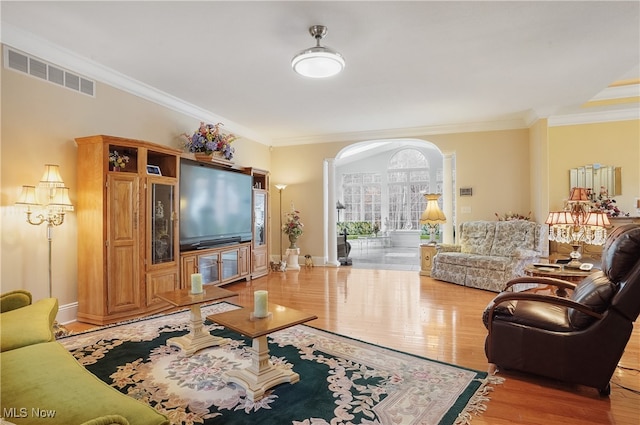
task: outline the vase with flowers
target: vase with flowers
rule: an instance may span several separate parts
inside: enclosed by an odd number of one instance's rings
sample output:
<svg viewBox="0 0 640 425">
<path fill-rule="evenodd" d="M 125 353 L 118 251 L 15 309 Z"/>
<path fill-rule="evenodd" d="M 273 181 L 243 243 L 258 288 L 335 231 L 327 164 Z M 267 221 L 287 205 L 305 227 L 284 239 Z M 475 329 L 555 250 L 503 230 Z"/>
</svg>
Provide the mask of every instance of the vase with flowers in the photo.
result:
<svg viewBox="0 0 640 425">
<path fill-rule="evenodd" d="M 213 124 L 206 124 L 202 121 L 199 128 L 191 135 L 184 133 L 183 135 L 186 139 L 183 145 L 184 150 L 197 154 L 218 155 L 227 160 L 232 160 L 235 150 L 232 144 L 237 138 L 234 134 L 224 134 L 220 131 L 221 123 Z"/>
<path fill-rule="evenodd" d="M 300 220 L 300 212 L 296 210 L 292 207 L 291 211 L 285 214 L 285 222 L 282 227 L 282 232 L 288 236 L 290 243 L 289 249 L 296 249 L 297 247 L 296 243 L 298 239 L 303 233 L 303 229 L 304 225 Z"/>
<path fill-rule="evenodd" d="M 123 154 L 119 154 L 118 151 L 109 151 L 109 161 L 112 171 L 119 171 L 125 168 L 130 159 L 127 155 Z"/>
</svg>

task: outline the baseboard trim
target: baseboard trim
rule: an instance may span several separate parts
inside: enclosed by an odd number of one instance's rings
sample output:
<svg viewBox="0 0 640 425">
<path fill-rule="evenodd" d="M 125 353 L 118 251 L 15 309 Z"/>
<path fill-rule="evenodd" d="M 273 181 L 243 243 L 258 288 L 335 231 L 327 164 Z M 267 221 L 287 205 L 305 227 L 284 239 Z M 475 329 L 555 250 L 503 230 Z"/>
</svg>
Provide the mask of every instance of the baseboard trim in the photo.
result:
<svg viewBox="0 0 640 425">
<path fill-rule="evenodd" d="M 67 304 L 59 306 L 58 313 L 56 319 L 60 324 L 66 324 L 78 321 L 77 320 L 78 302 Z"/>
</svg>

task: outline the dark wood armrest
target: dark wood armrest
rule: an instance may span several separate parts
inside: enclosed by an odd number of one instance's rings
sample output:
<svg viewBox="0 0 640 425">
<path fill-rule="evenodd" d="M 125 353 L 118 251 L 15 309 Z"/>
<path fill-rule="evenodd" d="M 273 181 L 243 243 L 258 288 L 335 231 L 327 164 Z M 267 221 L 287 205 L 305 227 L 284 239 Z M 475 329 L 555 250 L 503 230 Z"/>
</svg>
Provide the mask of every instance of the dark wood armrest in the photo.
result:
<svg viewBox="0 0 640 425">
<path fill-rule="evenodd" d="M 525 283 L 533 283 L 547 285 L 555 286 L 559 288 L 569 289 L 574 290 L 577 284 L 559 279 L 555 278 L 545 277 L 521 277 L 510 280 L 506 284 L 504 290 L 506 290 L 512 286 L 516 284 Z"/>
</svg>

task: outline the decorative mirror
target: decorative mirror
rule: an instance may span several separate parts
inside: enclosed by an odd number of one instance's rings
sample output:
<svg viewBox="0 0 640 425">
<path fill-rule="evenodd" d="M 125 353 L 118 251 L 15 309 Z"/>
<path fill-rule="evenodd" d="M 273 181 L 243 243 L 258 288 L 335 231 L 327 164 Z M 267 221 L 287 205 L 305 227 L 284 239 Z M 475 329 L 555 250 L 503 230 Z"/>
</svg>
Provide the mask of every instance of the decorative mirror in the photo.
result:
<svg viewBox="0 0 640 425">
<path fill-rule="evenodd" d="M 575 187 L 581 187 L 591 189 L 593 193 L 600 194 L 600 188 L 604 187 L 610 197 L 621 195 L 621 167 L 609 166 L 596 163 L 586 165 L 581 167 L 570 169 L 570 186 L 569 191 Z"/>
</svg>

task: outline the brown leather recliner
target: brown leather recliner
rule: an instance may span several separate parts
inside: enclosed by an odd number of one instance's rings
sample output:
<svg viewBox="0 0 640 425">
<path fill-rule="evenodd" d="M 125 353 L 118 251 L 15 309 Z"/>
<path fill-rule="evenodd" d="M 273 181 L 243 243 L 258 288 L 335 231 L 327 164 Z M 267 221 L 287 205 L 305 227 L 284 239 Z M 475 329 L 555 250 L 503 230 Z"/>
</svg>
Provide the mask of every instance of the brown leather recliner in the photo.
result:
<svg viewBox="0 0 640 425">
<path fill-rule="evenodd" d="M 502 292 L 489 304 L 483 315 L 483 320 L 489 332 L 485 342 L 485 350 L 489 363 L 506 370 L 510 369 L 543 376 L 570 383 L 579 384 L 597 388 L 601 395 L 610 395 L 610 381 L 632 332 L 633 324 L 640 312 L 640 225 L 628 224 L 615 229 L 608 237 L 602 252 L 602 271 L 595 272 L 576 285 L 559 279 L 535 277 L 516 278 L 507 283 L 505 290 L 516 283 L 536 283 L 574 289 L 569 298 L 525 292 Z"/>
</svg>

